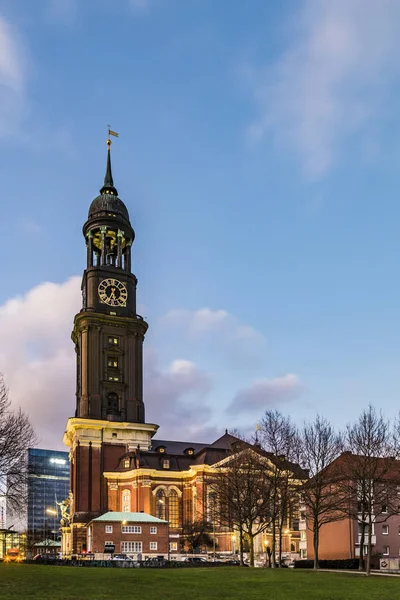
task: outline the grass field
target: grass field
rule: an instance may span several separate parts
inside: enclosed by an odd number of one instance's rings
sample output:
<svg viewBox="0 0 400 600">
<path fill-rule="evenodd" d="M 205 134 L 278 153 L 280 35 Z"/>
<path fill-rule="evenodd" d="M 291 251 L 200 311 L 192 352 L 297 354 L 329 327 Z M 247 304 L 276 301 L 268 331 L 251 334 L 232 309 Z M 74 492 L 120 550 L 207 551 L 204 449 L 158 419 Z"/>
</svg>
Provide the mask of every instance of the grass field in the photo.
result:
<svg viewBox="0 0 400 600">
<path fill-rule="evenodd" d="M 380 600 L 384 598 L 390 600 L 400 600 L 400 579 L 393 577 L 366 577 L 357 575 L 328 573 L 286 569 L 276 571 L 235 567 L 198 569 L 120 569 L 69 567 L 30 565 L 0 564 L 0 600 L 18 599 L 45 600 L 217 600 L 225 599 L 234 600 L 360 600 Z"/>
</svg>

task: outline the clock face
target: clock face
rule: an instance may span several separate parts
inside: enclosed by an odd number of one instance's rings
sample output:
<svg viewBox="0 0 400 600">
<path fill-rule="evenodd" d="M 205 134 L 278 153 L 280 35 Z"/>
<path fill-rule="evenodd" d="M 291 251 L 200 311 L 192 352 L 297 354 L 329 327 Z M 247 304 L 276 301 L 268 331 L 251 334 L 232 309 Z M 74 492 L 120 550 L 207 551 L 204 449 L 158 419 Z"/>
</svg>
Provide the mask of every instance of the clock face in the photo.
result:
<svg viewBox="0 0 400 600">
<path fill-rule="evenodd" d="M 128 295 L 126 287 L 123 283 L 113 278 L 109 278 L 102 281 L 99 285 L 98 289 L 99 297 L 101 302 L 111 306 L 116 306 L 125 307 Z"/>
</svg>

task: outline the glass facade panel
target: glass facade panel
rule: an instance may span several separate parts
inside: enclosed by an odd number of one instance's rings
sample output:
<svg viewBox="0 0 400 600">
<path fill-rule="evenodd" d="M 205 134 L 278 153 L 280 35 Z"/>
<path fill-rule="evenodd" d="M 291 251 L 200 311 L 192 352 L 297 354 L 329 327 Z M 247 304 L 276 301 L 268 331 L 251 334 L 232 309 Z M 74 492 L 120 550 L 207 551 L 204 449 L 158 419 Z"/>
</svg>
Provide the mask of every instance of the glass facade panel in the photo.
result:
<svg viewBox="0 0 400 600">
<path fill-rule="evenodd" d="M 56 503 L 64 500 L 68 497 L 70 486 L 70 472 L 68 452 L 56 451 L 33 448 L 28 450 L 28 499 L 27 522 L 27 532 L 29 542 L 43 541 L 45 539 L 60 540 L 60 510 Z"/>
</svg>

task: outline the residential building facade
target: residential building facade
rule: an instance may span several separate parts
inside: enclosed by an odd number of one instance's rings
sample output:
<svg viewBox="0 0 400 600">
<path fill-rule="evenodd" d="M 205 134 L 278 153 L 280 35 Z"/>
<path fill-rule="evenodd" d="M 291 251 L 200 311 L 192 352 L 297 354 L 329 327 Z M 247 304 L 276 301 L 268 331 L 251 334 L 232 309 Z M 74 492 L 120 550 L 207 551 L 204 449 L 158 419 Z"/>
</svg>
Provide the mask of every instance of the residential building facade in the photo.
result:
<svg viewBox="0 0 400 600">
<path fill-rule="evenodd" d="M 168 522 L 145 513 L 129 512 L 108 512 L 87 523 L 87 551 L 96 555 L 106 554 L 123 553 L 135 559 L 142 559 L 162 555 L 167 557 L 169 552 L 168 545 Z"/>
<path fill-rule="evenodd" d="M 382 468 L 376 469 L 377 478 L 374 484 L 376 488 L 384 487 L 388 490 L 387 494 L 391 496 L 382 502 L 382 493 L 373 503 L 371 541 L 372 548 L 371 556 L 382 557 L 400 557 L 400 461 L 393 458 L 379 459 L 369 459 L 374 461 L 381 460 Z M 336 519 L 321 526 L 319 538 L 319 560 L 336 559 L 359 558 L 360 554 L 360 547 L 362 539 L 362 522 L 365 518 L 365 529 L 363 555 L 366 556 L 368 552 L 368 529 L 369 517 L 363 517 L 361 511 L 361 502 L 357 502 L 356 495 L 349 497 L 347 503 L 333 515 Z M 358 471 L 351 468 L 352 461 L 367 461 L 367 458 L 353 455 L 349 452 L 344 452 L 326 468 L 341 474 L 335 477 L 336 485 L 339 490 L 355 490 L 360 483 L 351 480 L 350 474 Z M 313 534 L 310 521 L 306 525 L 304 509 L 301 527 L 306 533 L 301 535 L 306 539 L 304 558 L 314 559 Z"/>
</svg>

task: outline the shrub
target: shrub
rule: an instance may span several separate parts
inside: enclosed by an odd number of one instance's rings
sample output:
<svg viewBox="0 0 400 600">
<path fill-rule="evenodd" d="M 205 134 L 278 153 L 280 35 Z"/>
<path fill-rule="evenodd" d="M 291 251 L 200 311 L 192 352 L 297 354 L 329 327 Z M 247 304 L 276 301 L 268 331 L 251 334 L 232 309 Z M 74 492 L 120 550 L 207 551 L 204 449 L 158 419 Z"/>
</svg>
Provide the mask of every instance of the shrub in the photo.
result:
<svg viewBox="0 0 400 600">
<path fill-rule="evenodd" d="M 319 568 L 324 569 L 358 569 L 359 565 L 359 558 L 354 558 L 352 559 L 344 559 L 322 560 L 319 561 Z M 295 561 L 295 568 L 303 568 L 312 569 L 314 565 L 314 560 L 303 560 L 305 559 Z"/>
</svg>

